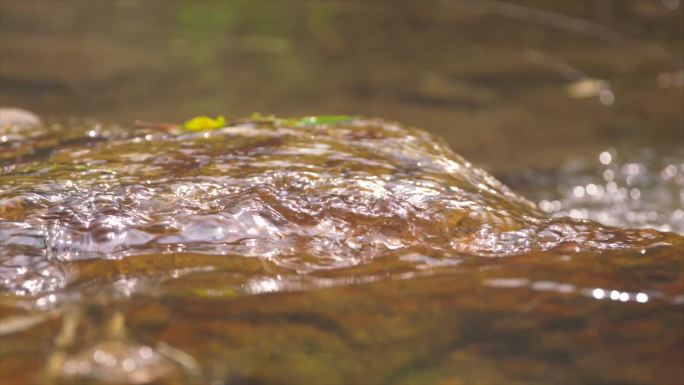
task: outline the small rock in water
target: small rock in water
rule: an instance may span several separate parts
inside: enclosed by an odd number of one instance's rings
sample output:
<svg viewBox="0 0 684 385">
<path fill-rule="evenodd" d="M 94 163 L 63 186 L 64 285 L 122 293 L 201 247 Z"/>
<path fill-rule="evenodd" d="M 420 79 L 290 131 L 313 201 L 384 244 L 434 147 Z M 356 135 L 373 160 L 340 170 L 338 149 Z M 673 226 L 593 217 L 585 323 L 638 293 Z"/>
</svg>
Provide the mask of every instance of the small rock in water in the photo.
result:
<svg viewBox="0 0 684 385">
<path fill-rule="evenodd" d="M 34 126 L 32 127 L 40 126 L 42 122 L 38 115 L 30 111 L 18 108 L 6 107 L 0 107 L 0 126 L 14 126 L 18 125 L 29 126 Z"/>
</svg>

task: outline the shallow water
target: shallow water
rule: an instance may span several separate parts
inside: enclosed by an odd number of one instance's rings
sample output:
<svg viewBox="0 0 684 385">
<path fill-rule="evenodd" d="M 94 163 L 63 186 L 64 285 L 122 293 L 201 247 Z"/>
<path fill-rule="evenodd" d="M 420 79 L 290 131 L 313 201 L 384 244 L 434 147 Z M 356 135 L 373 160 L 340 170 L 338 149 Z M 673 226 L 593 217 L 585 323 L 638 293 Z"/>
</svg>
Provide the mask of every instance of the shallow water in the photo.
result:
<svg viewBox="0 0 684 385">
<path fill-rule="evenodd" d="M 430 382 L 450 379 L 462 381 L 657 382 L 679 378 L 682 336 L 682 257 L 684 239 L 674 233 L 606 227 L 586 220 L 551 217 L 449 149 L 443 141 L 427 133 L 384 121 L 350 117 L 333 125 L 272 118 L 239 121 L 219 130 L 173 134 L 154 130 L 82 125 L 5 128 L 3 171 L 0 177 L 0 237 L 4 376 L 22 381 L 68 382 L 85 380 L 142 383 L 152 381 L 214 383 L 269 382 Z M 584 363 L 584 349 L 597 356 Z M 628 363 L 633 371 L 617 370 Z"/>
<path fill-rule="evenodd" d="M 501 178 L 526 196 L 536 201 L 540 209 L 556 217 L 568 216 L 577 219 L 590 219 L 611 226 L 638 228 L 652 228 L 684 234 L 684 147 L 670 146 L 660 148 L 656 151 L 652 148 L 629 148 L 618 151 L 614 148 L 609 148 L 599 153 L 592 159 L 574 158 L 555 170 L 539 170 L 529 169 L 500 175 Z"/>
<path fill-rule="evenodd" d="M 682 192 L 684 133 L 683 14 L 681 1 L 562 2 L 536 1 L 307 2 L 51 1 L 0 1 L 0 106 L 28 107 L 46 121 L 42 127 L 2 126 L 0 136 L 0 380 L 4 383 L 334 384 L 357 383 L 451 384 L 580 383 L 681 383 L 684 376 L 684 304 Z M 296 121 L 234 121 L 229 128 L 208 133 L 171 134 L 133 127 L 133 120 L 180 121 L 196 115 L 249 116 L 254 110 L 288 116 L 335 113 L 385 117 L 403 124 L 357 118 L 332 127 L 298 126 Z M 407 126 L 422 127 L 443 138 L 456 155 L 441 140 Z M 493 174 L 515 193 L 468 162 Z"/>
</svg>

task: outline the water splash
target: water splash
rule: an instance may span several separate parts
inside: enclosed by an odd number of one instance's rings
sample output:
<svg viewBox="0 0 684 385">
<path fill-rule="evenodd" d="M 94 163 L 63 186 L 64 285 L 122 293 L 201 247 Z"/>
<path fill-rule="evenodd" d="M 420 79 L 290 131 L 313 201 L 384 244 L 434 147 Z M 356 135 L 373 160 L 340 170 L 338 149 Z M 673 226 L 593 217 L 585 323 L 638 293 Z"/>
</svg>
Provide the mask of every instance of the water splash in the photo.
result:
<svg viewBox="0 0 684 385">
<path fill-rule="evenodd" d="M 546 189 L 530 188 L 531 196 L 539 200 L 539 208 L 555 217 L 567 216 L 578 219 L 589 219 L 611 226 L 638 228 L 650 228 L 684 234 L 684 153 L 684 149 L 680 148 L 664 153 L 646 149 L 619 152 L 614 149 L 608 149 L 598 153 L 595 161 L 589 163 L 580 161 L 570 162 L 557 173 L 543 176 L 533 176 L 527 181 L 533 186 L 539 182 L 550 185 Z"/>
</svg>

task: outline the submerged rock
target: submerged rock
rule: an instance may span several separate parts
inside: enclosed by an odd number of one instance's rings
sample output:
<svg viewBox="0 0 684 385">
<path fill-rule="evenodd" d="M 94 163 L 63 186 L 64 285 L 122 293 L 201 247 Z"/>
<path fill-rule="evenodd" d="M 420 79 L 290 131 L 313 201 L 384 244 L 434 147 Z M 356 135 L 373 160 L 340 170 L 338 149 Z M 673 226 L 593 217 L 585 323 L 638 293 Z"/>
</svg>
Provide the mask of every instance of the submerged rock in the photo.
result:
<svg viewBox="0 0 684 385">
<path fill-rule="evenodd" d="M 682 342 L 684 242 L 678 234 L 602 226 L 590 221 L 551 217 L 449 149 L 443 141 L 423 131 L 381 120 L 332 117 L 299 120 L 259 119 L 239 121 L 211 131 L 173 133 L 85 124 L 14 128 L 0 146 L 0 331 L 3 337 L 0 376 L 32 384 L 42 377 L 61 383 L 405 383 L 579 383 L 669 383 L 681 377 Z"/>
<path fill-rule="evenodd" d="M 192 253 L 258 258 L 268 265 L 264 276 L 289 275 L 300 281 L 306 274 L 370 265 L 374 259 L 388 256 L 410 262 L 412 270 L 459 263 L 464 256 L 506 256 L 553 249 L 569 251 L 641 248 L 669 241 L 669 236 L 655 231 L 606 228 L 587 221 L 552 219 L 485 172 L 451 151 L 443 141 L 425 132 L 382 120 L 352 118 L 319 125 L 315 119 L 298 121 L 271 119 L 240 121 L 218 130 L 176 135 L 140 130 L 136 132 L 83 130 L 80 135 L 55 129 L 32 135 L 16 143 L 53 143 L 36 154 L 26 153 L 28 161 L 9 164 L 0 176 L 0 283 L 6 292 L 32 294 L 58 289 L 80 279 L 77 271 L 64 272 L 65 264 L 86 260 L 114 260 L 147 254 Z M 243 284 L 250 288 L 254 277 L 245 277 Z"/>
</svg>

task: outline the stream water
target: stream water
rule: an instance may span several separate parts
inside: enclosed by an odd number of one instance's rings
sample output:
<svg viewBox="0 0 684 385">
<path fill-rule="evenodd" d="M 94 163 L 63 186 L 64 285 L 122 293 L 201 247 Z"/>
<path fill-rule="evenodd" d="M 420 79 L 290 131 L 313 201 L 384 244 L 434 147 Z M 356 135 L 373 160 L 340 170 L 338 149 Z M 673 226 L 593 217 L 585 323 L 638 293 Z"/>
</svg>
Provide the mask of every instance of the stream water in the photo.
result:
<svg viewBox="0 0 684 385">
<path fill-rule="evenodd" d="M 376 384 L 666 384 L 684 382 L 684 99 L 681 1 L 567 2 L 439 1 L 413 2 L 82 2 L 0 1 L 0 105 L 27 108 L 41 116 L 0 117 L 0 383 L 5 384 Z M 132 124 L 134 120 L 179 122 L 199 114 L 227 114 L 225 128 L 198 132 Z M 250 114 L 256 110 L 290 117 L 343 112 L 352 116 L 284 119 Z"/>
<path fill-rule="evenodd" d="M 18 378 L 35 375 L 25 365 L 38 365 L 46 382 L 80 380 L 143 383 L 157 380 L 213 383 L 235 377 L 248 382 L 347 382 L 363 379 L 432 382 L 431 378 L 495 375 L 507 380 L 547 380 L 550 366 L 560 382 L 676 378 L 682 370 L 674 364 L 681 355 L 682 286 L 683 238 L 675 233 L 608 227 L 573 216 L 615 220 L 616 200 L 640 201 L 633 191 L 660 197 L 653 212 L 630 206 L 623 209 L 670 231 L 681 223 L 671 206 L 681 207 L 683 164 L 669 164 L 658 174 L 629 162 L 618 175 L 639 176 L 650 182 L 629 181 L 629 197 L 622 197 L 625 187 L 574 187 L 572 197 L 541 201 L 542 210 L 450 150 L 442 140 L 422 131 L 380 120 L 346 117 L 335 123 L 317 124 L 315 119 L 260 118 L 235 122 L 217 130 L 171 134 L 146 128 L 128 130 L 113 126 L 5 126 L 3 133 L 3 171 L 0 177 L 0 286 L 2 290 L 4 368 Z M 576 339 L 606 327 L 617 330 L 587 338 L 588 350 L 607 350 L 599 360 L 615 365 L 627 362 L 645 372 L 593 371 L 580 365 Z M 586 195 L 600 197 L 599 190 L 607 197 L 606 209 L 578 201 Z M 387 344 L 404 355 L 393 359 L 376 349 Z M 474 358 L 485 368 L 452 370 Z M 645 339 L 654 344 L 646 354 L 640 346 L 623 347 Z M 572 216 L 554 218 L 542 212 L 552 210 Z M 336 369 L 329 365 L 347 359 L 349 367 Z M 506 363 L 524 361 L 511 373 Z M 598 160 L 612 168 L 605 151 Z M 573 184 L 582 175 L 564 177 Z M 428 345 L 418 354 L 414 345 Z M 371 358 L 377 367 L 364 368 Z M 415 360 L 431 361 L 422 368 Z M 641 361 L 644 355 L 661 361 Z M 270 344 L 277 337 L 286 345 Z"/>
</svg>

